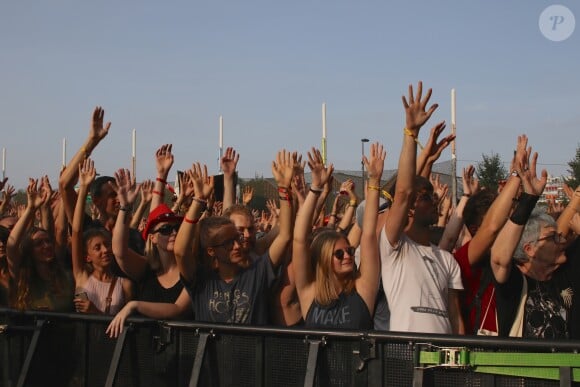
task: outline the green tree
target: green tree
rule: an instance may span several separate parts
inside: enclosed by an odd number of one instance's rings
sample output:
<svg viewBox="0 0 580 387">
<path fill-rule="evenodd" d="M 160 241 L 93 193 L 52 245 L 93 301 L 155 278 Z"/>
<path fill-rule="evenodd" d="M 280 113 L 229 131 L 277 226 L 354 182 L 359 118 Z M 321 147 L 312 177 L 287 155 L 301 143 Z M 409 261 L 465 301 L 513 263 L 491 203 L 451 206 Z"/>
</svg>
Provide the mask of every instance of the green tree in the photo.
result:
<svg viewBox="0 0 580 387">
<path fill-rule="evenodd" d="M 580 143 L 576 149 L 575 158 L 568 162 L 569 169 L 567 170 L 571 177 L 564 179 L 567 185 L 574 189 L 580 184 Z"/>
<path fill-rule="evenodd" d="M 499 181 L 506 179 L 508 172 L 504 166 L 499 154 L 491 152 L 491 155 L 482 154 L 483 161 L 477 164 L 476 172 L 481 186 L 497 192 Z"/>
</svg>

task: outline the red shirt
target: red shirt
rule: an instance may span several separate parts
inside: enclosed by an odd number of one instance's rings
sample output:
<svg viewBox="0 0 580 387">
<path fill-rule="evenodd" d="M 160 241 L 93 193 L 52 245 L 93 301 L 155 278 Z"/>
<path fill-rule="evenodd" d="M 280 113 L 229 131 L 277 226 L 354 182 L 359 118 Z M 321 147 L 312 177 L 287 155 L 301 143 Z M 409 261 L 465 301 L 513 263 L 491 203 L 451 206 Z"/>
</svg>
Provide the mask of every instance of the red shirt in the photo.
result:
<svg viewBox="0 0 580 387">
<path fill-rule="evenodd" d="M 467 335 L 468 334 L 473 334 L 475 325 L 480 329 L 481 323 L 475 321 L 476 317 L 476 308 L 472 304 L 479 289 L 483 271 L 481 266 L 473 267 L 469 264 L 468 255 L 468 250 L 470 242 L 468 242 L 456 251 L 455 250 L 454 256 L 460 267 L 464 290 L 461 305 Z M 486 314 L 486 309 L 489 307 L 483 328 L 497 333 L 496 320 L 496 307 L 493 282 L 492 279 L 481 297 L 480 306 L 480 322 Z"/>
</svg>

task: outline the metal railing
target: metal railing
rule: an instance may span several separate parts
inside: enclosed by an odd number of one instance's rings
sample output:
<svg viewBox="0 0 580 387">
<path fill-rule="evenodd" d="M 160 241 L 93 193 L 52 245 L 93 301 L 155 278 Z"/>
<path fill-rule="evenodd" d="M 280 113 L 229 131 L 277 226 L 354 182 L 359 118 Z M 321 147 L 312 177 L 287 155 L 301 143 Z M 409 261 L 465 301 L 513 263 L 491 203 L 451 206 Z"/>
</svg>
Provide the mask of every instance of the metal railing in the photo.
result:
<svg viewBox="0 0 580 387">
<path fill-rule="evenodd" d="M 318 330 L 240 326 L 186 322 L 166 322 L 137 318 L 130 318 L 119 339 L 110 339 L 104 334 L 111 317 L 91 315 L 27 312 L 0 309 L 0 336 L 1 386 L 232 386 L 521 386 L 564 386 L 580 379 L 579 341 L 552 341 L 416 334 Z"/>
</svg>

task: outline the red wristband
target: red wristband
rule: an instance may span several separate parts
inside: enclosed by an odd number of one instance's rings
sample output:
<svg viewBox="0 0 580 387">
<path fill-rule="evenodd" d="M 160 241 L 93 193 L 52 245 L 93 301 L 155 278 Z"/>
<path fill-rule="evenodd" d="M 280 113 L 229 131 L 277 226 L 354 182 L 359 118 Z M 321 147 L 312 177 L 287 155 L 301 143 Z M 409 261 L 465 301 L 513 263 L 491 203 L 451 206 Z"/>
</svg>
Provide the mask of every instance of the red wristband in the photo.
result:
<svg viewBox="0 0 580 387">
<path fill-rule="evenodd" d="M 186 216 L 185 218 L 184 216 L 183 221 L 190 224 L 197 224 L 199 220 L 199 218 L 197 219 L 188 219 Z"/>
<path fill-rule="evenodd" d="M 163 196 L 163 193 L 159 191 L 155 190 L 153 190 L 152 193 L 155 194 L 160 195 L 158 196 Z"/>
<path fill-rule="evenodd" d="M 162 179 L 158 177 L 156 179 L 157 182 L 161 182 L 161 183 L 165 184 L 167 183 L 165 179 Z"/>
</svg>

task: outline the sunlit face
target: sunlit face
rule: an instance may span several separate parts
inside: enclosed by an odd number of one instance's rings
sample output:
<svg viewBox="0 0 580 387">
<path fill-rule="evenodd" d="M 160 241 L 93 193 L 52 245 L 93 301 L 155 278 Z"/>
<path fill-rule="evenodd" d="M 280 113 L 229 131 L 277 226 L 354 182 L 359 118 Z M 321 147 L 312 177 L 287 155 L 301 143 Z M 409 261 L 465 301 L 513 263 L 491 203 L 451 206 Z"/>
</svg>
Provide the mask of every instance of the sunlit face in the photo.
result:
<svg viewBox="0 0 580 387">
<path fill-rule="evenodd" d="M 332 264 L 332 269 L 335 274 L 339 277 L 349 275 L 353 272 L 355 263 L 355 255 L 354 253 L 355 249 L 351 247 L 346 239 L 340 238 L 335 244 L 333 249 Z"/>
<path fill-rule="evenodd" d="M 241 250 L 243 254 L 247 255 L 254 248 L 256 239 L 256 229 L 253 220 L 245 215 L 243 214 L 235 213 L 230 215 L 230 219 L 234 224 L 238 232 L 243 238 L 241 242 L 242 249 Z"/>
<path fill-rule="evenodd" d="M 157 245 L 158 249 L 170 252 L 174 251 L 175 240 L 181 223 L 173 222 L 160 222 L 154 226 L 154 228 L 150 234 L 150 238 L 152 238 L 152 242 Z"/>
<path fill-rule="evenodd" d="M 87 262 L 92 263 L 94 268 L 105 268 L 109 267 L 112 261 L 113 257 L 110 238 L 101 235 L 97 235 L 89 239 L 87 243 L 87 254 L 86 258 Z"/>
<path fill-rule="evenodd" d="M 32 240 L 33 252 L 35 261 L 41 263 L 45 263 L 53 261 L 55 257 L 54 243 L 47 232 L 43 231 L 36 231 L 32 236 Z"/>
<path fill-rule="evenodd" d="M 117 216 L 119 209 L 119 202 L 117 198 L 117 194 L 109 184 L 103 184 L 101 188 L 101 192 L 98 198 L 94 198 L 94 202 L 100 212 L 108 217 L 113 218 Z"/>
<path fill-rule="evenodd" d="M 245 260 L 242 251 L 242 245 L 240 241 L 240 234 L 234 225 L 227 225 L 222 227 L 214 238 L 214 242 L 212 246 L 208 247 L 208 253 L 217 259 L 219 263 L 238 265 Z"/>
<path fill-rule="evenodd" d="M 526 248 L 526 253 L 532 257 L 533 264 L 546 268 L 554 270 L 566 261 L 565 250 L 565 239 L 559 234 L 554 226 L 547 226 L 541 228 L 540 234 L 537 239 L 528 244 Z"/>
<path fill-rule="evenodd" d="M 413 220 L 416 224 L 426 227 L 437 223 L 438 219 L 438 199 L 436 194 L 431 191 L 427 190 L 420 190 L 416 195 Z"/>
</svg>

